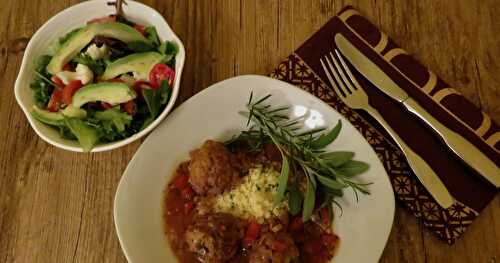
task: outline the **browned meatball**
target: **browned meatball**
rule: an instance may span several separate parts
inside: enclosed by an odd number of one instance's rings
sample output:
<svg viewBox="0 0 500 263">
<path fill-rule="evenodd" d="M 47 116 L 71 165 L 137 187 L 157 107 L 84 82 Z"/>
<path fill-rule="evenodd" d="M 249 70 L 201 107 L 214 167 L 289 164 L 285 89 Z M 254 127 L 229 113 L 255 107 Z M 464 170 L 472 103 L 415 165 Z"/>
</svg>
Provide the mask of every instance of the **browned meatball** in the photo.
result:
<svg viewBox="0 0 500 263">
<path fill-rule="evenodd" d="M 203 195 L 209 194 L 214 195 L 221 193 L 232 186 L 232 185 L 238 177 L 238 171 L 233 163 L 234 162 L 233 157 L 228 149 L 223 144 L 208 139 L 201 148 L 195 150 L 190 153 L 191 161 L 189 166 L 190 176 L 190 182 L 193 188 L 198 194 Z"/>
<path fill-rule="evenodd" d="M 297 247 L 294 243 L 291 236 L 285 232 L 274 233 L 268 232 L 270 233 L 263 234 L 256 244 L 251 250 L 249 256 L 249 263 L 288 263 L 299 258 L 299 251 Z"/>
<path fill-rule="evenodd" d="M 238 219 L 229 214 L 218 213 L 216 214 L 209 214 L 201 216 L 197 216 L 194 220 L 192 224 L 188 226 L 185 235 L 185 239 L 189 250 L 202 262 L 210 263 L 221 262 L 225 262 L 235 255 L 239 245 L 239 241 L 244 237 L 244 224 Z"/>
</svg>

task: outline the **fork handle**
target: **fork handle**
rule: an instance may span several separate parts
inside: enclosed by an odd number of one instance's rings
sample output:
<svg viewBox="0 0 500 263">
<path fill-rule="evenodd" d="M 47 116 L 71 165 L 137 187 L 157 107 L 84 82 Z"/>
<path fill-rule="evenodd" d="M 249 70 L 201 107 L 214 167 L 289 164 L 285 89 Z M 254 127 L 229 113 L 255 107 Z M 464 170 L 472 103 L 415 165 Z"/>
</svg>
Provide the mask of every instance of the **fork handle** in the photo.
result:
<svg viewBox="0 0 500 263">
<path fill-rule="evenodd" d="M 376 109 L 370 106 L 369 106 L 364 109 L 381 124 L 397 144 L 404 154 L 412 170 L 422 184 L 434 198 L 441 207 L 446 208 L 450 207 L 454 203 L 454 199 L 438 176 L 426 162 L 406 144 L 390 126 Z"/>
</svg>

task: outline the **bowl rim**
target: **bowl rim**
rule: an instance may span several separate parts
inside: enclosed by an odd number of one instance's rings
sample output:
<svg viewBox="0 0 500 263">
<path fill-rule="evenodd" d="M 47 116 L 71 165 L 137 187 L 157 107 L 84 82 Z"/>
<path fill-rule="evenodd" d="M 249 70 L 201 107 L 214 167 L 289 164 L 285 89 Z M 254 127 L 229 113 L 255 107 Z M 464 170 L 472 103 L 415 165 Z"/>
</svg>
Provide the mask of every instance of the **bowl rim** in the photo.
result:
<svg viewBox="0 0 500 263">
<path fill-rule="evenodd" d="M 177 36 L 163 16 L 157 11 L 151 7 L 139 2 L 128 0 L 127 3 L 130 6 L 135 6 L 145 10 L 145 12 L 159 17 L 164 24 L 159 27 L 164 27 L 173 41 L 175 41 L 179 48 L 179 52 L 176 56 L 176 61 L 180 64 L 175 67 L 175 78 L 170 100 L 157 118 L 143 130 L 136 133 L 131 136 L 121 140 L 104 144 L 98 144 L 89 152 L 100 152 L 112 150 L 129 144 L 143 137 L 148 134 L 157 127 L 173 108 L 179 94 L 181 78 L 185 62 L 185 49 L 183 44 L 179 37 Z M 30 113 L 30 109 L 32 105 L 26 105 L 22 100 L 20 90 L 27 87 L 21 86 L 21 77 L 26 73 L 28 65 L 34 59 L 30 55 L 32 49 L 36 42 L 41 41 L 41 31 L 50 25 L 56 23 L 57 20 L 67 15 L 71 10 L 81 8 L 86 6 L 99 5 L 105 4 L 105 1 L 99 0 L 93 0 L 82 2 L 71 6 L 62 10 L 50 18 L 41 26 L 37 30 L 32 36 L 26 47 L 18 74 L 14 86 L 14 92 L 17 104 L 19 105 L 35 133 L 46 142 L 56 147 L 66 150 L 76 152 L 83 152 L 82 148 L 78 146 L 73 146 L 60 142 L 55 141 L 48 137 L 34 124 L 39 121 L 33 118 Z M 147 17 L 142 17 L 147 21 Z M 134 14 L 140 14 L 138 11 Z"/>
</svg>

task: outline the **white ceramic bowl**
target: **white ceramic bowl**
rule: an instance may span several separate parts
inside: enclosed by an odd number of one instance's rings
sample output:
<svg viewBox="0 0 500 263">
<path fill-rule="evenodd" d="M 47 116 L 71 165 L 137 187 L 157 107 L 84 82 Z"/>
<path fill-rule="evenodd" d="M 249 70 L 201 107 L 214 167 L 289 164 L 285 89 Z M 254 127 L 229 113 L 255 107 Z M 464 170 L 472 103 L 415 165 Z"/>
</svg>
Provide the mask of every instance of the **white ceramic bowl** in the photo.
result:
<svg viewBox="0 0 500 263">
<path fill-rule="evenodd" d="M 206 139 L 226 140 L 246 128 L 246 119 L 237 112 L 245 109 L 249 94 L 253 90 L 255 100 L 269 94 L 273 95 L 270 101 L 273 105 L 290 105 L 292 109 L 292 117 L 306 116 L 304 124 L 310 129 L 327 126 L 330 130 L 340 118 L 342 122 L 342 130 L 339 136 L 327 149 L 332 150 L 346 150 L 355 152 L 355 159 L 370 163 L 370 170 L 354 178 L 361 183 L 374 183 L 368 186 L 371 195 L 360 195 L 358 203 L 351 189 L 346 189 L 344 196 L 336 200 L 343 206 L 343 214 L 335 207 L 334 230 L 341 240 L 336 254 L 331 263 L 377 263 L 387 242 L 392 225 L 395 208 L 394 196 L 388 176 L 375 152 L 362 136 L 350 122 L 324 102 L 303 90 L 281 81 L 261 76 L 248 75 L 235 77 L 215 84 L 192 97 L 181 105 L 145 140 L 128 165 L 117 188 L 114 205 L 114 217 L 116 229 L 123 251 L 130 263 L 157 262 L 173 263 L 178 262 L 168 244 L 163 223 L 164 190 L 177 166 L 183 161 L 189 158 L 189 151 L 199 147 Z"/>
<path fill-rule="evenodd" d="M 57 147 L 67 150 L 78 152 L 83 152 L 77 141 L 65 139 L 60 137 L 58 130 L 40 122 L 31 116 L 30 111 L 31 107 L 35 104 L 33 93 L 29 86 L 34 77 L 33 69 L 35 60 L 40 56 L 48 53 L 52 44 L 67 33 L 73 29 L 85 25 L 87 21 L 95 18 L 102 17 L 114 13 L 114 7 L 108 6 L 104 0 L 94 0 L 81 3 L 70 7 L 60 12 L 50 19 L 40 28 L 36 32 L 28 43 L 22 62 L 19 74 L 15 83 L 15 93 L 16 99 L 26 116 L 30 124 L 38 135 L 45 141 Z M 155 10 L 143 4 L 131 0 L 127 0 L 127 5 L 124 5 L 124 12 L 126 17 L 131 20 L 138 23 L 155 26 L 162 41 L 168 40 L 176 42 L 179 47 L 179 52 L 176 57 L 175 71 L 176 71 L 174 86 L 170 100 L 163 111 L 156 120 L 143 130 L 125 139 L 109 143 L 96 145 L 91 152 L 97 152 L 111 150 L 128 144 L 144 136 L 154 129 L 167 115 L 173 107 L 179 92 L 180 82 L 185 59 L 185 51 L 182 43 L 161 15 Z"/>
</svg>

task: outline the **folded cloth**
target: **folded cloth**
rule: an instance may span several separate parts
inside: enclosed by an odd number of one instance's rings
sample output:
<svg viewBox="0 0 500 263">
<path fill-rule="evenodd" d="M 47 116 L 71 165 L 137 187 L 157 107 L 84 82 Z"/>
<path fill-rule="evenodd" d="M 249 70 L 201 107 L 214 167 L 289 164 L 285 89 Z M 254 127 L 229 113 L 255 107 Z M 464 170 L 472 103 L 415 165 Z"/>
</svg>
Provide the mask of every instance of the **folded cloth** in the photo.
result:
<svg viewBox="0 0 500 263">
<path fill-rule="evenodd" d="M 433 168 L 456 200 L 455 204 L 447 209 L 441 208 L 419 182 L 409 167 L 403 154 L 379 124 L 364 112 L 351 109 L 342 103 L 330 86 L 320 63 L 320 58 L 335 49 L 334 34 L 341 33 L 386 73 L 413 98 L 439 121 L 451 129 L 461 134 L 500 166 L 500 129 L 489 117 L 455 90 L 418 62 L 349 5 L 328 22 L 275 69 L 270 76 L 298 86 L 320 98 L 346 117 L 363 135 L 375 150 L 388 173 L 397 199 L 404 205 L 432 231 L 449 244 L 453 244 L 456 240 L 495 196 L 498 190 L 461 162 L 451 152 L 428 127 L 397 103 L 382 93 L 352 68 L 357 80 L 369 96 L 370 104 L 380 112 L 401 138 Z"/>
</svg>

